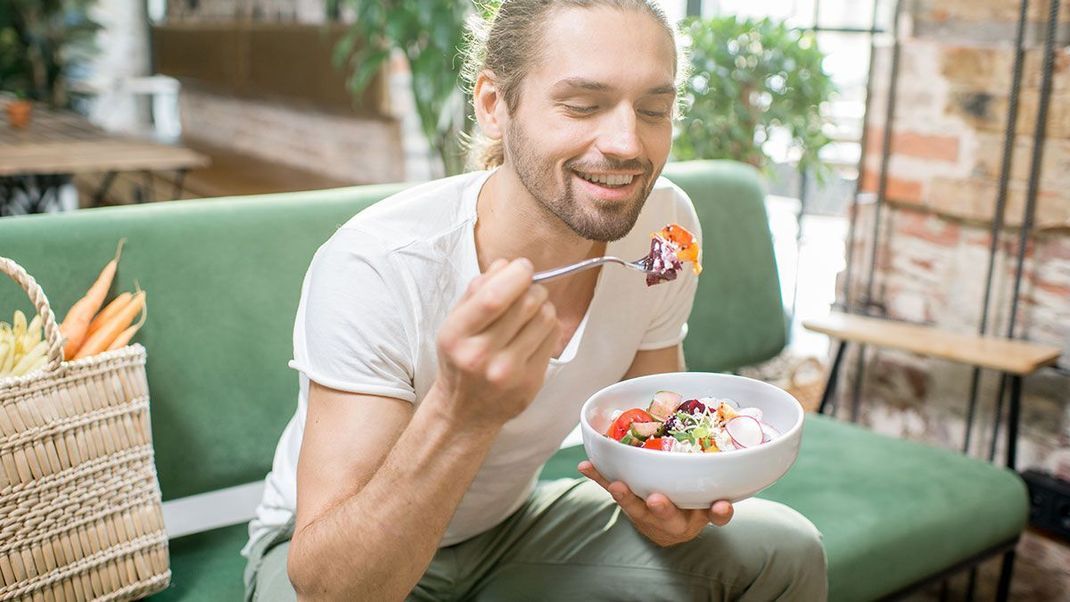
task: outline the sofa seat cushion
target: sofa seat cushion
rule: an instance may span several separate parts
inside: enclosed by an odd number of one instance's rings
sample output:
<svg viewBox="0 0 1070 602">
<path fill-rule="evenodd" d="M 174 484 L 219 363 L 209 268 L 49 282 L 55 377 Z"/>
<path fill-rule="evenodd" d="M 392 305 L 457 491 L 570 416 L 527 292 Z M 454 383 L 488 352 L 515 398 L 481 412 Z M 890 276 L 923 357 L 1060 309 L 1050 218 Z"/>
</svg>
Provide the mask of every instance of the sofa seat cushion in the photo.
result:
<svg viewBox="0 0 1070 602">
<path fill-rule="evenodd" d="M 808 415 L 799 459 L 786 476 L 759 496 L 789 505 L 808 517 L 822 533 L 829 562 L 830 600 L 869 600 L 888 595 L 931 575 L 935 570 L 953 565 L 1017 537 L 1026 524 L 1028 505 L 1025 486 L 1015 473 L 957 453 L 886 436 L 822 416 Z M 170 544 L 173 575 L 171 587 L 151 598 L 155 601 L 220 599 L 241 600 L 244 559 L 239 553 L 247 538 L 246 525 L 242 524 L 175 539 Z M 574 466 L 586 456 L 581 445 L 560 450 L 545 466 L 540 478 L 547 479 L 579 477 Z"/>
<path fill-rule="evenodd" d="M 789 505 L 808 517 L 823 534 L 829 565 L 830 600 L 868 600 L 891 594 L 946 568 L 1017 537 L 1027 522 L 1028 502 L 1025 486 L 1016 473 L 951 451 L 881 435 L 853 425 L 818 415 L 808 415 L 799 459 L 787 475 L 759 496 Z M 575 465 L 585 457 L 582 446 L 561 450 L 547 465 L 542 478 L 577 477 Z"/>
<path fill-rule="evenodd" d="M 244 595 L 243 575 L 245 567 L 245 558 L 239 554 L 248 537 L 247 524 L 240 524 L 172 539 L 169 544 L 172 574 L 171 583 L 167 589 L 149 598 L 152 602 L 216 600 L 241 601 Z"/>
</svg>

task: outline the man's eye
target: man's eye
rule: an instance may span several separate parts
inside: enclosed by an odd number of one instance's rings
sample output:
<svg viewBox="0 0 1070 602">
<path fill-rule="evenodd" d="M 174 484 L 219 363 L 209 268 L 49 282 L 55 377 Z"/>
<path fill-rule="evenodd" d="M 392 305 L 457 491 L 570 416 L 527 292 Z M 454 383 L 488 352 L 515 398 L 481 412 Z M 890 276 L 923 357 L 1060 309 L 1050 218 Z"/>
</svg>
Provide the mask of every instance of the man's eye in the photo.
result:
<svg viewBox="0 0 1070 602">
<path fill-rule="evenodd" d="M 584 106 L 578 105 L 564 105 L 566 109 L 572 112 L 582 114 L 587 114 L 592 113 L 598 108 L 597 105 Z"/>
<path fill-rule="evenodd" d="M 667 111 L 641 110 L 640 113 L 646 117 L 654 119 L 663 119 L 669 117 L 669 112 Z"/>
</svg>

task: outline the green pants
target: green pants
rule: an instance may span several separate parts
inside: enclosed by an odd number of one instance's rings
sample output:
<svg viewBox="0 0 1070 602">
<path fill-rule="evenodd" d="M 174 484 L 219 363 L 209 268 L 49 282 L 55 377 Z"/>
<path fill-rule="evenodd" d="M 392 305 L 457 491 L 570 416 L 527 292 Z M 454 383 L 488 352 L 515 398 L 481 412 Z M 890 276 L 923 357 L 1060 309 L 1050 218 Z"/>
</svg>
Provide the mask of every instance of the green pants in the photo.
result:
<svg viewBox="0 0 1070 602">
<path fill-rule="evenodd" d="M 826 560 L 818 531 L 806 518 L 784 505 L 756 498 L 737 503 L 733 520 L 726 528 L 710 526 L 695 540 L 667 548 L 660 548 L 639 534 L 609 495 L 596 484 L 583 478 L 540 483 L 528 502 L 499 526 L 461 543 L 439 549 L 424 575 L 407 600 L 411 601 L 473 600 L 478 601 L 639 601 L 782 600 L 818 602 L 827 597 Z M 292 528 L 261 540 L 252 552 L 245 575 L 247 601 L 295 601 L 295 593 L 287 578 L 286 561 Z"/>
</svg>

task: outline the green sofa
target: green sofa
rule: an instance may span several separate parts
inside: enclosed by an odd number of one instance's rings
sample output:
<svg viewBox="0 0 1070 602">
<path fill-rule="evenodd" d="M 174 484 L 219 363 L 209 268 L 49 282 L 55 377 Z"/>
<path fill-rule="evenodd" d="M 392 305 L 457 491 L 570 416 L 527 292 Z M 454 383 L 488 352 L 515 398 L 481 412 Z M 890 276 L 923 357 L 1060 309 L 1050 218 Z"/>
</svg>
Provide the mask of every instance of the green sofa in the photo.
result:
<svg viewBox="0 0 1070 602">
<path fill-rule="evenodd" d="M 179 500 L 260 481 L 270 469 L 275 443 L 295 407 L 297 377 L 286 365 L 291 355 L 291 332 L 301 281 L 313 252 L 340 224 L 368 205 L 404 187 L 385 185 L 279 195 L 173 202 L 61 214 L 0 219 L 0 254 L 15 259 L 39 280 L 60 315 L 80 296 L 113 252 L 118 238 L 128 238 L 114 290 L 130 290 L 137 281 L 149 294 L 150 316 L 138 339 L 147 347 L 153 433 L 161 489 L 169 506 Z M 1026 488 L 1014 472 L 943 450 L 887 437 L 821 416 L 808 416 L 800 458 L 788 475 L 760 496 L 786 503 L 810 518 L 825 536 L 832 600 L 869 600 L 893 595 L 1008 548 L 1023 530 L 1027 515 Z M 785 322 L 761 186 L 753 169 L 729 162 L 670 163 L 664 174 L 691 194 L 703 225 L 705 269 L 685 344 L 691 370 L 728 371 L 775 356 L 785 345 Z M 241 597 L 245 523 L 241 522 L 171 539 L 172 584 L 156 600 L 235 600 Z M 575 476 L 582 447 L 562 449 L 544 468 L 544 478 Z M 0 286 L 0 316 L 31 307 L 14 283 Z M 229 522 L 245 521 L 251 508 L 247 507 Z"/>
</svg>

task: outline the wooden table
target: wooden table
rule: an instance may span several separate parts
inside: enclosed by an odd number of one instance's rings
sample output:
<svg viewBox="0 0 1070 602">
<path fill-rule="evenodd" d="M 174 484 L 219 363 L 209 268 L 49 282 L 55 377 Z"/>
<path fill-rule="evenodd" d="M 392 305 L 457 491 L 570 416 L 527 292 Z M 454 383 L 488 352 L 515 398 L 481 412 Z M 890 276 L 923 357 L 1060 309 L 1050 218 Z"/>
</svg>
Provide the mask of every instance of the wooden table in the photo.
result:
<svg viewBox="0 0 1070 602">
<path fill-rule="evenodd" d="M 83 173 L 105 173 L 104 179 L 92 198 L 92 206 L 100 205 L 118 172 L 129 171 L 153 172 L 173 170 L 177 172 L 173 197 L 181 196 L 183 176 L 189 169 L 206 166 L 209 162 L 207 157 L 188 149 L 133 137 L 109 133 L 93 125 L 84 117 L 73 112 L 51 110 L 41 105 L 35 105 L 29 126 L 24 129 L 13 129 L 6 120 L 0 119 L 0 178 L 3 188 L 13 187 L 37 191 L 37 198 L 31 201 L 39 211 L 47 202 L 49 194 L 56 198 L 58 188 L 69 181 L 72 175 Z M 0 100 L 0 111 L 6 102 Z"/>
</svg>

